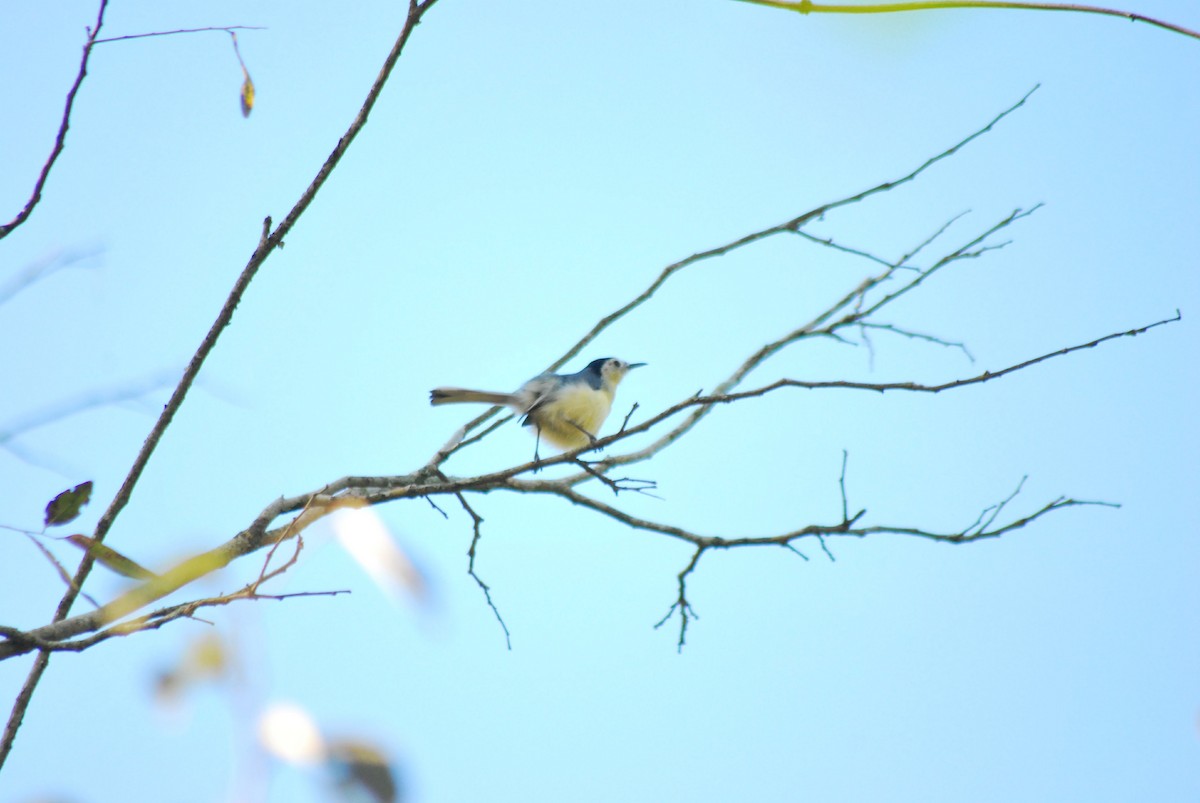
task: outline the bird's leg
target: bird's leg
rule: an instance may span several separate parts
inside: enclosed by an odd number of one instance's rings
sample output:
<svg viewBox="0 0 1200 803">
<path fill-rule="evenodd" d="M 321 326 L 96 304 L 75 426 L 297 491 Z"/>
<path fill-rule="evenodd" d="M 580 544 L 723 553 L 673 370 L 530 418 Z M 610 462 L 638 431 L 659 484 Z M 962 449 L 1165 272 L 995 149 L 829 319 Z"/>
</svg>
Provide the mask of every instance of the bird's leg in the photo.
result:
<svg viewBox="0 0 1200 803">
<path fill-rule="evenodd" d="M 539 454 L 540 444 L 540 438 L 541 430 L 540 426 L 535 426 L 535 451 L 533 461 L 535 465 L 534 472 L 540 471 L 540 458 Z"/>
<path fill-rule="evenodd" d="M 566 422 L 586 436 L 593 447 L 598 438 L 587 430 L 575 422 L 566 418 Z"/>
</svg>

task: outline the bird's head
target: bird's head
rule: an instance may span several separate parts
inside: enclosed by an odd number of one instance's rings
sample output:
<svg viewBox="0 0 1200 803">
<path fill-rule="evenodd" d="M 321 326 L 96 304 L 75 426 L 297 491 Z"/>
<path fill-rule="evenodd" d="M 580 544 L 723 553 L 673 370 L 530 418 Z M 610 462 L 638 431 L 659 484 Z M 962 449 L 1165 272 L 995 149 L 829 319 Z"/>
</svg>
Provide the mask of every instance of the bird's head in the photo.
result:
<svg viewBox="0 0 1200 803">
<path fill-rule="evenodd" d="M 614 390 L 627 373 L 634 368 L 641 367 L 646 363 L 629 363 L 616 358 L 601 358 L 590 363 L 585 370 L 598 376 L 603 386 Z"/>
</svg>

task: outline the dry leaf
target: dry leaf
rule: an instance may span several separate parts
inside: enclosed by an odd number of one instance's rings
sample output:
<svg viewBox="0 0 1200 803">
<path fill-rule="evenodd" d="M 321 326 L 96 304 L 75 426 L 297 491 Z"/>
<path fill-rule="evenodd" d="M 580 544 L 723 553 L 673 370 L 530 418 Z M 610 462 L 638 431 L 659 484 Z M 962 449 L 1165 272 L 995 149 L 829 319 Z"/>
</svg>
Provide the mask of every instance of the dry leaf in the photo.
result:
<svg viewBox="0 0 1200 803">
<path fill-rule="evenodd" d="M 87 481 L 59 494 L 45 506 L 45 526 L 53 526 L 68 523 L 78 516 L 82 508 L 89 500 L 93 485 L 93 481 Z"/>
<path fill-rule="evenodd" d="M 243 67 L 244 79 L 241 89 L 240 97 L 242 113 L 244 117 L 248 117 L 254 105 L 255 99 L 255 87 L 247 71 Z"/>
</svg>

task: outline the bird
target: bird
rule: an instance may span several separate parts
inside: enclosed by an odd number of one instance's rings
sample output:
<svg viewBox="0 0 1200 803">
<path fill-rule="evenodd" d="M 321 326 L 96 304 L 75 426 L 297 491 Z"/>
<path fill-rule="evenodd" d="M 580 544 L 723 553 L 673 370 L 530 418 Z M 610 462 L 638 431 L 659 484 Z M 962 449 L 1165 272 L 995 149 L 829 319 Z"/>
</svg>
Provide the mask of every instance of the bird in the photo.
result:
<svg viewBox="0 0 1200 803">
<path fill-rule="evenodd" d="M 609 357 L 594 360 L 579 372 L 568 374 L 544 373 L 529 380 L 513 393 L 490 392 L 452 387 L 439 387 L 430 392 L 431 405 L 462 403 L 482 403 L 505 406 L 524 416 L 520 424 L 534 427 L 539 441 L 543 438 L 563 450 L 581 448 L 594 442 L 600 429 L 610 412 L 616 389 L 629 370 L 646 365 Z"/>
</svg>

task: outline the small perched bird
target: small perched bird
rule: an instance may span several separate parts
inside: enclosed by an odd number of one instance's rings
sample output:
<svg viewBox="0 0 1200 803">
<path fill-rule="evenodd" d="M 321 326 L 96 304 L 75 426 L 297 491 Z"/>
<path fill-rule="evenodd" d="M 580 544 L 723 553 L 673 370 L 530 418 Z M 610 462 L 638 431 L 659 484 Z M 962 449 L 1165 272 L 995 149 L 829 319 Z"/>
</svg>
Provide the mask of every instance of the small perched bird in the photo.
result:
<svg viewBox="0 0 1200 803">
<path fill-rule="evenodd" d="M 513 393 L 499 393 L 448 387 L 436 388 L 430 392 L 431 405 L 472 402 L 506 406 L 523 415 L 522 425 L 536 427 L 538 436 L 565 450 L 584 447 L 593 441 L 610 412 L 616 388 L 629 370 L 646 365 L 642 363 L 631 364 L 615 358 L 602 358 L 593 361 L 579 372 L 570 374 L 542 374 L 528 381 Z"/>
</svg>

